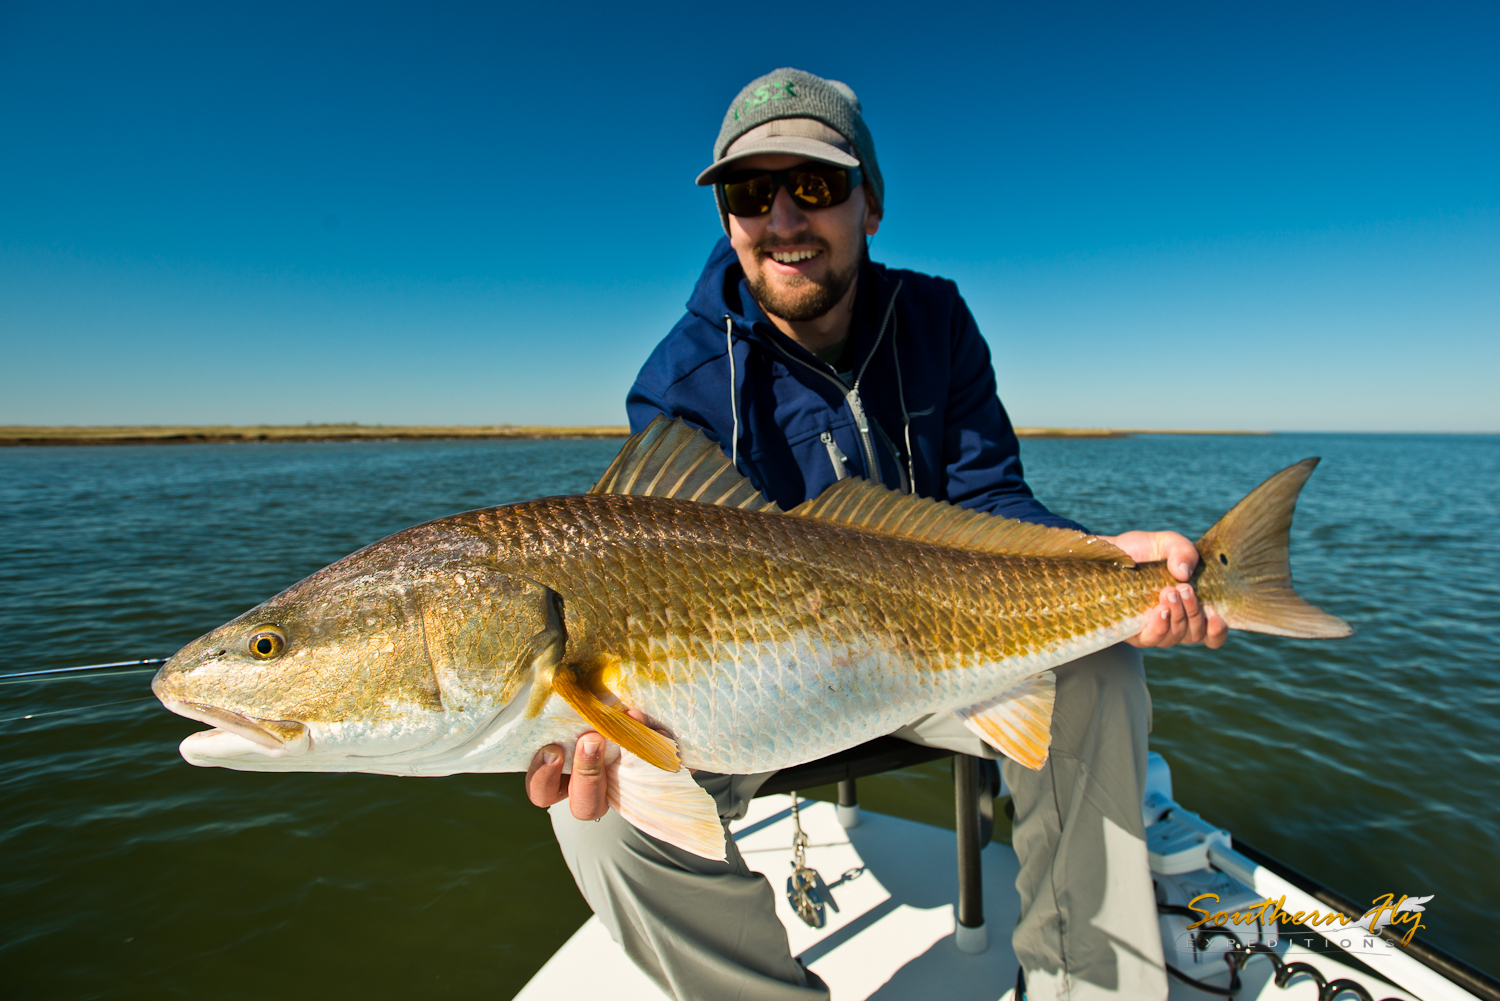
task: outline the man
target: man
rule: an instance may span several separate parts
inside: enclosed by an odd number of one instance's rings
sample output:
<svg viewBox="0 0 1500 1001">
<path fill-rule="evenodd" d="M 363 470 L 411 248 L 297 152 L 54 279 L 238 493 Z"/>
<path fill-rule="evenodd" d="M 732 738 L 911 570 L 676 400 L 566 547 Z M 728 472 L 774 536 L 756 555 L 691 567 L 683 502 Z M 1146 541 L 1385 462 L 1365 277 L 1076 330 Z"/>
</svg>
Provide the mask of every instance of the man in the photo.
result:
<svg viewBox="0 0 1500 1001">
<path fill-rule="evenodd" d="M 849 474 L 991 513 L 1054 526 L 1080 528 L 1041 506 L 1024 482 L 1015 433 L 998 399 L 988 349 L 952 282 L 870 263 L 866 247 L 883 219 L 884 185 L 858 100 L 847 85 L 784 68 L 750 83 L 732 103 L 700 185 L 713 185 L 727 239 L 715 246 L 683 317 L 648 359 L 626 401 L 637 432 L 658 414 L 684 418 L 713 438 L 757 487 L 786 510 Z M 1141 817 L 1150 704 L 1139 654 L 1123 644 L 1058 668 L 1051 757 L 1040 772 L 1002 763 L 1013 796 L 1022 916 L 1012 940 L 1032 998 L 1165 998 L 1167 992 Z M 710 862 L 658 842 L 606 811 L 602 738 L 592 732 L 579 739 L 572 776 L 561 775 L 562 748 L 540 751 L 526 781 L 533 803 L 550 807 L 560 846 L 583 894 L 632 959 L 668 993 L 680 999 L 826 999 L 826 988 L 792 959 L 774 911 L 772 888 L 732 850 L 727 863 Z M 1168 589 L 1133 646 L 1221 645 L 1227 627 L 1183 585 Z M 1110 539 L 1138 561 L 1165 559 L 1177 579 L 1187 581 L 1198 555 L 1189 541 L 1174 532 L 1131 532 Z M 945 714 L 916 720 L 897 733 L 907 739 L 992 758 L 998 755 Z M 762 777 L 697 774 L 726 821 L 741 816 Z"/>
</svg>

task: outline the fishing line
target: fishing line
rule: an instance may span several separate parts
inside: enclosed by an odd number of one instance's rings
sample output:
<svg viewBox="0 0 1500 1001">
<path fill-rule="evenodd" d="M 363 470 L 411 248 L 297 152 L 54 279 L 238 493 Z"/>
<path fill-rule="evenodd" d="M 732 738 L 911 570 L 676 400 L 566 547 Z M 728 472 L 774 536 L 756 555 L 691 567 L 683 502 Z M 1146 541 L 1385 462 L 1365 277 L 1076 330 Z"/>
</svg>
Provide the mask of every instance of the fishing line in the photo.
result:
<svg viewBox="0 0 1500 1001">
<path fill-rule="evenodd" d="M 154 675 L 158 669 L 153 666 L 143 668 L 133 668 L 111 671 L 99 671 L 86 674 L 69 674 L 45 677 L 23 677 L 8 681 L 0 680 L 0 687 L 50 683 L 68 683 L 79 684 L 105 678 L 125 676 Z"/>
<path fill-rule="evenodd" d="M 151 665 L 165 664 L 168 658 L 150 658 L 128 661 L 29 671 L 0 675 L 0 681 L 12 679 L 36 677 L 92 671 L 116 668 L 124 668 Z"/>
<path fill-rule="evenodd" d="M 74 712 L 79 712 L 102 708 L 116 705 L 146 701 L 156 701 L 153 696 L 146 696 L 88 706 L 28 714 L 22 716 L 0 719 L 0 723 L 6 723 Z"/>
</svg>

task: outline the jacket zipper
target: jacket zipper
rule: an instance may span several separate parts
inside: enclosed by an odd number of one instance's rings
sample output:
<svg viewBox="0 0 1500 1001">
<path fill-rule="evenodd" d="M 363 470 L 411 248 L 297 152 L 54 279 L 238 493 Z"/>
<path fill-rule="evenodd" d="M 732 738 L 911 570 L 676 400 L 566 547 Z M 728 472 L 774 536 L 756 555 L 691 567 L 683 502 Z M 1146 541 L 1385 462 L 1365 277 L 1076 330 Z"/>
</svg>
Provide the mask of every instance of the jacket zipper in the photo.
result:
<svg viewBox="0 0 1500 1001">
<path fill-rule="evenodd" d="M 852 387 L 847 385 L 837 375 L 797 358 L 770 339 L 766 341 L 785 358 L 824 377 L 838 387 L 843 394 L 850 408 L 858 430 L 868 476 L 876 482 L 880 481 L 880 467 L 875 450 L 869 422 L 858 393 L 859 385 L 866 370 L 879 348 L 889 324 L 896 297 L 904 282 L 898 281 L 890 299 L 876 341 L 861 367 Z"/>
<path fill-rule="evenodd" d="M 836 480 L 841 480 L 849 477 L 849 472 L 847 467 L 848 457 L 838 446 L 832 433 L 824 430 L 820 435 L 820 439 L 824 444 L 826 448 L 835 473 Z"/>
</svg>

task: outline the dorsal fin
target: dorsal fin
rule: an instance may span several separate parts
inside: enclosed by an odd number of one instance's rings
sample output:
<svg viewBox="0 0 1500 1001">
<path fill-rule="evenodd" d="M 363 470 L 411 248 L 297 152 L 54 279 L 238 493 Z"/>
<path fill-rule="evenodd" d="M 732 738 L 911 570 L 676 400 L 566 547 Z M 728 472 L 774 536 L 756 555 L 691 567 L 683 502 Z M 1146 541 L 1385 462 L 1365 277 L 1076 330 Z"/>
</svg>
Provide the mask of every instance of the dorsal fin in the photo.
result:
<svg viewBox="0 0 1500 1001">
<path fill-rule="evenodd" d="M 714 443 L 700 431 L 679 418 L 671 420 L 659 414 L 643 431 L 629 439 L 600 479 L 588 492 L 596 494 L 615 494 L 671 498 L 778 514 L 781 509 L 760 494 Z"/>
<path fill-rule="evenodd" d="M 830 485 L 822 494 L 793 508 L 788 514 L 828 521 L 873 532 L 939 545 L 1006 555 L 1082 559 L 1111 563 L 1124 567 L 1135 567 L 1134 561 L 1114 545 L 1098 537 L 1072 530 L 1039 525 L 960 508 L 947 502 L 901 494 L 882 485 L 865 479 L 847 478 Z"/>
</svg>

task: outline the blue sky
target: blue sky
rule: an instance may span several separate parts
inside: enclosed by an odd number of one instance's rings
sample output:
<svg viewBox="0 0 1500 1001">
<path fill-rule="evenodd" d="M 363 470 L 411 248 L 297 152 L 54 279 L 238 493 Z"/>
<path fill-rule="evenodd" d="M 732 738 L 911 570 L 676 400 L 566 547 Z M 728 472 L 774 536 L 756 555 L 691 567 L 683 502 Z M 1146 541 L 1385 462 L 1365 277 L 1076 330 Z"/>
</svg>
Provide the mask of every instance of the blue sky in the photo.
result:
<svg viewBox="0 0 1500 1001">
<path fill-rule="evenodd" d="M 0 423 L 623 423 L 623 396 L 640 362 L 675 320 L 719 228 L 709 193 L 694 186 L 728 101 L 749 78 L 785 64 L 849 82 L 861 95 L 887 182 L 887 219 L 872 248 L 876 259 L 957 279 L 994 351 L 1001 394 L 1017 423 L 1032 425 L 1370 430 L 1500 430 L 1500 14 L 1492 3 L 814 5 L 90 4 L 0 2 Z"/>
</svg>

